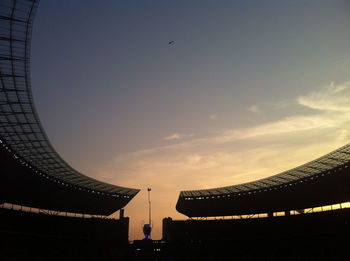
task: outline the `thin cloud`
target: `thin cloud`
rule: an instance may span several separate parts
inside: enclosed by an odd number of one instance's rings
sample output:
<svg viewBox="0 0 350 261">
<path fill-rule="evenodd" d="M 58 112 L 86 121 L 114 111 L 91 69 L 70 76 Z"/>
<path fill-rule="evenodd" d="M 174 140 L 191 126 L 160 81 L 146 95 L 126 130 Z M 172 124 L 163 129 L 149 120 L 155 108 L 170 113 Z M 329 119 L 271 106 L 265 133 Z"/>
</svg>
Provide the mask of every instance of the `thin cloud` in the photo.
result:
<svg viewBox="0 0 350 261">
<path fill-rule="evenodd" d="M 321 91 L 313 92 L 305 96 L 300 96 L 297 100 L 299 104 L 308 107 L 312 109 L 325 111 L 344 112 L 350 112 L 350 81 L 337 85 L 333 82 L 328 86 L 324 87 Z"/>
<path fill-rule="evenodd" d="M 183 135 L 178 133 L 173 133 L 175 134 L 172 134 L 168 136 L 164 137 L 164 140 L 175 140 L 182 139 L 183 137 Z"/>
<path fill-rule="evenodd" d="M 217 118 L 216 114 L 212 114 L 210 115 L 209 116 L 209 117 L 211 120 L 215 120 Z"/>
<path fill-rule="evenodd" d="M 180 190 L 201 189 L 231 185 L 246 182 L 273 175 L 307 162 L 343 145 L 350 141 L 350 93 L 349 81 L 341 84 L 332 83 L 318 90 L 296 98 L 295 106 L 300 106 L 314 110 L 313 114 L 301 114 L 288 117 L 247 128 L 224 130 L 199 138 L 184 139 L 177 143 L 138 151 L 118 156 L 99 174 L 99 178 L 120 185 L 132 187 L 141 187 L 145 184 L 152 186 L 152 193 L 157 214 L 154 218 L 160 225 L 162 217 L 184 218 L 175 209 L 176 201 Z M 128 206 L 128 212 L 138 214 L 139 208 L 132 206 L 147 204 L 137 197 Z M 181 139 L 183 134 L 175 133 L 166 137 L 170 139 Z M 138 220 L 130 225 L 137 231 Z M 119 173 L 115 177 L 114 173 Z"/>
<path fill-rule="evenodd" d="M 213 161 L 219 162 L 218 158 L 229 155 L 234 151 L 240 151 L 242 144 L 237 147 L 232 148 L 232 144 L 246 142 L 246 144 L 254 143 L 257 148 L 262 144 L 267 144 L 272 140 L 276 145 L 279 141 L 286 145 L 295 147 L 296 144 L 310 144 L 314 141 L 305 141 L 310 135 L 316 133 L 313 140 L 317 140 L 331 136 L 333 137 L 341 133 L 341 142 L 347 141 L 349 137 L 347 129 L 350 129 L 350 93 L 345 95 L 348 90 L 347 83 L 336 85 L 334 83 L 322 89 L 318 92 L 314 92 L 297 98 L 300 105 L 310 108 L 316 108 L 323 111 L 310 115 L 299 115 L 287 117 L 280 120 L 259 125 L 247 128 L 226 130 L 218 132 L 211 136 L 187 140 L 180 143 L 146 149 L 123 155 L 117 157 L 116 161 L 126 161 L 126 159 L 145 159 L 149 157 L 157 159 L 153 166 L 194 165 L 190 163 L 211 161 L 211 166 L 214 166 Z M 168 140 L 184 138 L 183 134 L 175 133 L 164 138 Z M 136 161 L 143 164 L 145 161 Z"/>
<path fill-rule="evenodd" d="M 257 105 L 253 105 L 249 107 L 248 110 L 249 111 L 255 113 L 260 113 L 261 111 Z"/>
</svg>

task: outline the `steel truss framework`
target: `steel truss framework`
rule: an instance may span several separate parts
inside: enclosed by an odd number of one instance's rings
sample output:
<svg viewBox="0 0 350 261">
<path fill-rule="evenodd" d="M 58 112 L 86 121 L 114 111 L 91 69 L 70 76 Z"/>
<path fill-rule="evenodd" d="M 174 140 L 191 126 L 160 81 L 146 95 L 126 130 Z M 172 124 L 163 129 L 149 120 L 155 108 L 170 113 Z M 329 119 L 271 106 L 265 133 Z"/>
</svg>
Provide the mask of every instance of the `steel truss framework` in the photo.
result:
<svg viewBox="0 0 350 261">
<path fill-rule="evenodd" d="M 116 195 L 130 198 L 134 197 L 139 191 L 138 189 L 126 188 L 104 183 L 86 176 L 75 170 L 64 161 L 58 154 L 50 143 L 41 125 L 33 103 L 33 99 L 31 91 L 30 72 L 30 48 L 32 28 L 34 16 L 38 5 L 39 0 L 1 0 L 0 5 L 0 141 L 5 148 L 14 154 L 15 158 L 18 158 L 21 163 L 33 168 L 34 172 L 65 186 L 69 185 L 84 191 L 105 195 L 116 196 Z"/>
</svg>

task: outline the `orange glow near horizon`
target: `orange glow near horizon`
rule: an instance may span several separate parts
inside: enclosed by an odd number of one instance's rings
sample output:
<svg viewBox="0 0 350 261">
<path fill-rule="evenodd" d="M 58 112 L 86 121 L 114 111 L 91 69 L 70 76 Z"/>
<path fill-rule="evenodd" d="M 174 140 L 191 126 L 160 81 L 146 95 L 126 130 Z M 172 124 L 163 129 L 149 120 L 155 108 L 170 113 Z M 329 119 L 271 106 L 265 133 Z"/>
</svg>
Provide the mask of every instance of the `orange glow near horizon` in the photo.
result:
<svg viewBox="0 0 350 261">
<path fill-rule="evenodd" d="M 152 237 L 156 239 L 161 238 L 161 226 L 163 217 L 171 217 L 175 219 L 185 219 L 186 217 L 176 211 L 175 207 L 180 191 L 185 190 L 205 189 L 233 185 L 256 180 L 280 173 L 308 162 L 324 155 L 350 142 L 350 82 L 338 83 L 331 83 L 312 92 L 296 98 L 297 105 L 316 111 L 312 114 L 302 114 L 283 118 L 278 120 L 243 128 L 228 129 L 212 133 L 205 137 L 187 136 L 176 133 L 164 137 L 165 144 L 116 156 L 113 160 L 94 173 L 94 177 L 106 182 L 123 186 L 143 189 L 125 208 L 125 214 L 130 217 L 130 239 L 139 239 L 143 237 L 141 226 L 147 222 L 148 213 L 147 192 L 147 187 L 152 187 L 152 206 L 153 228 Z"/>
</svg>

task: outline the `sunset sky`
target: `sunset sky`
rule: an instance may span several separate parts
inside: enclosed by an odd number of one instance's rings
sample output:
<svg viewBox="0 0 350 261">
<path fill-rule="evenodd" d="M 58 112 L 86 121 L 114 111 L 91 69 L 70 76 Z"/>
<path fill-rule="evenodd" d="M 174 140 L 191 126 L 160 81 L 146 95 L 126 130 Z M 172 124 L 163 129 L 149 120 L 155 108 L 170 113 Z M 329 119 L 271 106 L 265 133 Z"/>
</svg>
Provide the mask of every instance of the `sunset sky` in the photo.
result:
<svg viewBox="0 0 350 261">
<path fill-rule="evenodd" d="M 186 219 L 174 209 L 180 190 L 201 189 L 231 185 L 263 178 L 297 166 L 348 143 L 350 139 L 350 2 L 314 0 L 304 1 L 238 1 L 188 0 L 116 1 L 68 0 L 46 1 L 41 0 L 35 21 L 32 41 L 31 70 L 34 101 L 42 123 L 52 143 L 60 155 L 77 170 L 94 178 L 117 185 L 143 189 L 125 208 L 125 214 L 130 217 L 130 239 L 142 239 L 142 224 L 147 221 L 147 186 L 152 188 L 154 239 L 161 238 L 161 219 L 169 216 L 175 219 Z"/>
</svg>

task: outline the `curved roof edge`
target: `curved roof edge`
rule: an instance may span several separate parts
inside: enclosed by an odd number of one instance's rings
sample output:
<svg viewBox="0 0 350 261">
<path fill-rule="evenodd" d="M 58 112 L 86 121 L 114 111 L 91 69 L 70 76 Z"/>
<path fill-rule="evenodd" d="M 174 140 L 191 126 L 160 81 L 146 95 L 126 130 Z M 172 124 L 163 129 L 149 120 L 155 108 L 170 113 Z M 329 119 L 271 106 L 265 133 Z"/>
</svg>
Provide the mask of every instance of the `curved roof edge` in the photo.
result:
<svg viewBox="0 0 350 261">
<path fill-rule="evenodd" d="M 299 181 L 306 178 L 311 178 L 318 175 L 350 162 L 350 143 L 312 161 L 292 169 L 280 173 L 269 177 L 250 182 L 229 186 L 208 189 L 183 191 L 180 192 L 180 197 L 193 197 L 214 195 L 218 195 L 247 192 L 258 190 L 266 190 L 272 187 L 281 186 Z"/>
<path fill-rule="evenodd" d="M 0 116 L 0 140 L 16 157 L 22 159 L 24 163 L 34 168 L 40 173 L 65 184 L 72 184 L 86 189 L 90 191 L 95 191 L 103 193 L 134 196 L 139 192 L 139 189 L 127 188 L 113 185 L 102 182 L 86 176 L 75 170 L 60 157 L 49 141 L 42 127 L 34 106 L 31 90 L 30 73 L 30 47 L 33 21 L 39 0 L 3 0 L 0 5 Z"/>
<path fill-rule="evenodd" d="M 295 168 L 267 178 L 247 183 L 224 187 L 202 190 L 182 191 L 179 196 L 176 206 L 177 211 L 187 216 L 194 217 L 227 216 L 278 212 L 283 211 L 297 210 L 337 204 L 350 201 L 350 143 L 340 148 L 319 158 Z"/>
</svg>

